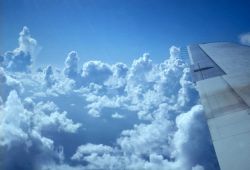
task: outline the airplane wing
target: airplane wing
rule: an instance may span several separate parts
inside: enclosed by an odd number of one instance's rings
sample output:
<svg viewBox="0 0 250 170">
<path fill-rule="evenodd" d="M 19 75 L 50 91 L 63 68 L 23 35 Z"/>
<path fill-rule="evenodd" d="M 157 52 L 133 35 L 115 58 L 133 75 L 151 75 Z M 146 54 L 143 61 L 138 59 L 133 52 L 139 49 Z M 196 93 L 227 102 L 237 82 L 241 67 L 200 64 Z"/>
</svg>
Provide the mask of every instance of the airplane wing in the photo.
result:
<svg viewBox="0 0 250 170">
<path fill-rule="evenodd" d="M 191 63 L 192 76 L 199 92 L 201 102 L 204 107 L 206 117 L 215 150 L 221 170 L 250 170 L 250 46 L 245 46 L 232 43 L 222 42 L 217 43 L 212 43 L 193 45 L 188 46 L 188 52 Z"/>
</svg>

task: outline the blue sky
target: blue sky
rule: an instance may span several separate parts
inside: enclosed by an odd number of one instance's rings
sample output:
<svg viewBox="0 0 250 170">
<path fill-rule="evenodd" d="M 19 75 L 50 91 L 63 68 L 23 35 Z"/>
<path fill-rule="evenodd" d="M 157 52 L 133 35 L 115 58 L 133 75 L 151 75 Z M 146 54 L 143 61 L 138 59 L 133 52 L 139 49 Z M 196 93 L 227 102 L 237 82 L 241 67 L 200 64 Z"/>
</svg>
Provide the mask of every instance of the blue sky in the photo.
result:
<svg viewBox="0 0 250 170">
<path fill-rule="evenodd" d="M 202 42 L 225 41 L 230 41 L 237 42 L 238 35 L 250 31 L 250 17 L 249 13 L 250 5 L 250 1 L 206 0 L 184 1 L 178 0 L 174 1 L 162 0 L 128 0 L 124 1 L 120 0 L 51 0 L 6 0 L 1 2 L 1 39 L 0 53 L 16 48 L 17 43 L 16 38 L 24 25 L 29 27 L 33 38 L 34 36 L 42 48 L 37 59 L 38 63 L 43 65 L 50 63 L 58 66 L 62 66 L 64 59 L 69 51 L 74 50 L 78 51 L 82 63 L 83 62 L 96 59 L 112 63 L 119 61 L 130 64 L 134 58 L 140 56 L 145 52 L 149 52 L 155 62 L 162 62 L 168 54 L 168 48 L 172 45 L 181 46 L 185 46 L 192 43 Z"/>
<path fill-rule="evenodd" d="M 212 143 L 204 114 L 195 85 L 191 80 L 189 66 L 186 61 L 182 59 L 180 47 L 185 46 L 191 43 L 218 41 L 232 41 L 237 42 L 240 34 L 243 44 L 250 44 L 249 22 L 248 8 L 250 3 L 223 1 L 194 1 L 190 2 L 186 1 L 127 0 L 122 1 L 84 0 L 80 1 L 74 0 L 61 1 L 53 0 L 5 0 L 0 2 L 0 132 L 0 169 L 17 170 L 42 170 L 127 169 L 136 170 L 140 169 L 185 170 L 218 170 L 219 166 Z M 41 50 L 36 57 L 36 52 L 40 45 Z M 40 65 L 45 67 L 38 69 L 32 69 Z"/>
</svg>

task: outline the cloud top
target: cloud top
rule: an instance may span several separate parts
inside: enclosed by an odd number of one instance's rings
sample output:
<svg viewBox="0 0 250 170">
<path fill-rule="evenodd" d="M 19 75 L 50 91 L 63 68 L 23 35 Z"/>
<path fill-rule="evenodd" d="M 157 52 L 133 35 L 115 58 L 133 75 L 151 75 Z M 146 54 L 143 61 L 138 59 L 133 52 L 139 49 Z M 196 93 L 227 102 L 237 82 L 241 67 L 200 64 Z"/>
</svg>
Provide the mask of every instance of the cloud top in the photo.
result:
<svg viewBox="0 0 250 170">
<path fill-rule="evenodd" d="M 247 33 L 239 35 L 239 39 L 240 43 L 244 45 L 248 45 L 249 47 L 250 43 L 250 32 Z"/>
<path fill-rule="evenodd" d="M 0 59 L 0 147 L 1 152 L 5 155 L 0 161 L 0 169 L 10 169 L 41 170 L 68 169 L 72 170 L 87 169 L 128 169 L 135 170 L 139 169 L 180 170 L 188 170 L 219 169 L 217 160 L 210 139 L 207 125 L 203 115 L 203 109 L 199 102 L 198 94 L 191 80 L 189 66 L 180 58 L 180 48 L 173 46 L 169 48 L 169 56 L 162 63 L 155 63 L 150 59 L 150 55 L 146 53 L 134 60 L 131 65 L 120 63 L 111 64 L 100 61 L 87 61 L 79 68 L 79 57 L 76 51 L 70 51 L 66 57 L 63 70 L 49 65 L 36 71 L 30 70 L 33 60 L 34 50 L 37 46 L 37 41 L 31 37 L 28 27 L 24 27 L 20 33 L 19 46 L 13 51 L 5 53 Z"/>
<path fill-rule="evenodd" d="M 31 36 L 28 27 L 24 26 L 22 30 L 19 34 L 19 36 L 18 40 L 19 46 L 15 49 L 13 51 L 9 51 L 4 54 L 2 61 L 3 65 L 7 70 L 17 72 L 25 72 L 30 71 L 31 63 L 32 65 L 34 57 L 38 51 L 38 46 L 37 41 L 33 38 Z"/>
<path fill-rule="evenodd" d="M 78 65 L 79 59 L 78 55 L 76 51 L 71 51 L 68 55 L 65 61 L 65 65 L 64 72 L 65 76 L 73 79 L 76 79 L 79 73 L 78 72 Z"/>
</svg>

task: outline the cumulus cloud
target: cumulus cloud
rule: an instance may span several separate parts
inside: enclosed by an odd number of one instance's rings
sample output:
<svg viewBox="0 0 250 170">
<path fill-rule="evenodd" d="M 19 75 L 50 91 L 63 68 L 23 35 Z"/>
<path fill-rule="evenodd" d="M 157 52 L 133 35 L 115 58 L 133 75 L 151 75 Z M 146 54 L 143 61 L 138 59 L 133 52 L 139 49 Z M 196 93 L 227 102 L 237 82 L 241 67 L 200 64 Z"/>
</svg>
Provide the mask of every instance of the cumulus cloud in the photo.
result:
<svg viewBox="0 0 250 170">
<path fill-rule="evenodd" d="M 83 64 L 82 69 L 78 70 L 79 58 L 77 52 L 72 51 L 66 56 L 63 70 L 48 66 L 35 72 L 29 69 L 32 63 L 37 43 L 30 35 L 28 28 L 24 27 L 20 34 L 18 48 L 0 57 L 0 114 L 0 151 L 6 156 L 0 162 L 0 169 L 40 169 L 44 170 L 65 169 L 131 169 L 188 170 L 219 169 L 204 117 L 202 108 L 199 104 L 198 94 L 190 78 L 190 71 L 187 64 L 180 58 L 180 48 L 174 46 L 170 47 L 168 57 L 163 62 L 156 64 L 150 59 L 150 55 L 146 53 L 133 61 L 131 66 L 122 63 L 110 64 L 99 61 L 88 61 Z"/>
<path fill-rule="evenodd" d="M 28 135 L 26 134 L 27 126 L 26 128 L 24 124 L 23 126 L 22 118 L 25 121 L 27 112 L 26 113 L 16 92 L 17 91 L 11 91 L 8 97 L 3 110 L 2 110 L 4 114 L 1 114 L 1 127 L 0 125 L 1 130 L 1 134 L 0 141 L 1 141 L 0 145 L 10 145 L 12 141 L 19 140 L 23 140 L 25 141 L 28 137 Z"/>
<path fill-rule="evenodd" d="M 248 33 L 247 33 L 239 35 L 239 39 L 240 43 L 246 45 L 250 45 L 250 32 Z"/>
<path fill-rule="evenodd" d="M 133 61 L 128 77 L 128 79 L 134 80 L 139 82 L 141 81 L 145 81 L 143 80 L 147 79 L 146 74 L 151 70 L 153 66 L 152 64 L 152 60 L 150 60 L 149 55 L 150 57 L 149 53 L 144 53 L 143 56 Z"/>
<path fill-rule="evenodd" d="M 15 49 L 15 52 L 23 51 L 25 53 L 30 53 L 31 55 L 35 55 L 33 54 L 37 51 L 35 51 L 37 47 L 37 41 L 33 38 L 31 37 L 29 29 L 27 26 L 24 26 L 22 30 L 19 34 L 19 40 L 18 38 L 19 46 L 19 47 Z"/>
<path fill-rule="evenodd" d="M 189 111 L 187 113 L 181 114 L 176 118 L 176 125 L 178 129 L 175 134 L 174 134 L 172 143 L 174 148 L 174 152 L 172 152 L 172 156 L 174 157 L 178 157 L 183 165 L 181 166 L 186 167 L 190 167 L 186 169 L 188 169 L 199 164 L 205 165 L 208 169 L 214 169 L 213 165 L 211 165 L 207 164 L 208 160 L 212 162 L 216 162 L 216 158 L 215 160 L 213 156 L 210 151 L 206 153 L 206 157 L 202 157 L 202 150 L 211 150 L 208 148 L 212 148 L 210 139 L 205 137 L 209 135 L 205 119 L 203 116 L 203 110 L 201 106 L 199 105 L 195 106 Z M 202 132 L 207 132 L 205 133 L 200 133 Z"/>
<path fill-rule="evenodd" d="M 117 113 L 112 114 L 112 118 L 116 119 L 120 119 L 124 118 L 124 115 L 122 115 L 116 112 Z"/>
<path fill-rule="evenodd" d="M 120 169 L 124 168 L 131 169 L 168 169 L 175 170 L 182 169 L 186 170 L 193 169 L 201 169 L 205 167 L 208 169 L 217 169 L 218 165 L 210 140 L 208 131 L 204 117 L 202 107 L 198 105 L 194 106 L 197 103 L 198 95 L 193 84 L 190 80 L 189 71 L 186 64 L 178 58 L 180 48 L 174 47 L 170 47 L 170 58 L 158 65 L 153 65 L 147 55 L 135 60 L 126 79 L 126 89 L 123 89 L 130 95 L 123 98 L 123 102 L 118 105 L 120 107 L 130 105 L 127 109 L 137 110 L 138 118 L 150 120 L 148 124 L 141 123 L 135 126 L 131 129 L 122 131 L 121 135 L 117 140 L 117 148 L 113 148 L 112 152 L 100 154 L 93 152 L 90 154 L 82 154 L 76 159 L 88 162 L 88 168 L 98 169 L 102 168 L 111 169 Z M 104 105 L 110 98 L 105 96 L 106 99 L 98 105 L 96 112 L 99 113 Z M 98 96 L 92 96 L 93 101 L 99 101 Z M 116 103 L 111 100 L 111 108 Z M 74 157 L 80 153 L 78 149 L 74 155 Z M 128 86 L 131 86 L 131 90 L 128 90 Z M 201 155 L 206 152 L 206 156 Z M 200 132 L 206 132 L 201 135 Z M 81 145 L 84 148 L 88 146 Z M 139 79 L 136 75 L 140 75 Z M 143 74 L 144 78 L 140 78 Z M 145 65 L 145 68 L 140 65 Z"/>
<path fill-rule="evenodd" d="M 59 112 L 59 108 L 52 102 L 45 102 L 47 103 L 40 102 L 36 104 L 30 98 L 25 100 L 26 105 L 22 103 L 16 91 L 11 91 L 3 108 L 3 114 L 1 114 L 1 125 L 2 131 L 7 133 L 1 133 L 1 137 L 2 145 L 10 144 L 11 140 L 17 138 L 14 136 L 27 138 L 30 132 L 34 134 L 40 134 L 41 131 L 45 129 L 51 128 L 57 131 L 61 130 L 66 132 L 73 133 L 82 125 L 78 123 L 74 123 L 71 119 L 66 118 L 67 112 Z M 5 137 L 9 135 L 14 137 Z M 32 105 L 36 105 L 35 107 Z"/>
<path fill-rule="evenodd" d="M 11 71 L 21 72 L 25 72 L 29 71 L 30 67 L 33 62 L 33 59 L 36 54 L 38 51 L 37 41 L 31 37 L 28 27 L 24 26 L 22 30 L 19 34 L 19 37 L 18 41 L 19 43 L 19 47 L 18 47 L 12 51 L 9 51 L 5 53 L 3 58 L 4 61 L 2 62 L 4 66 L 7 69 Z"/>
<path fill-rule="evenodd" d="M 105 84 L 106 85 L 110 87 L 110 89 L 120 89 L 125 87 L 126 83 L 126 79 L 128 71 L 129 70 L 126 64 L 122 63 L 117 63 L 113 65 L 112 66 L 112 70 L 113 74 L 108 80 Z"/>
<path fill-rule="evenodd" d="M 16 90 L 16 91 L 20 92 L 24 89 L 21 88 L 23 88 L 21 83 L 17 80 L 16 79 L 11 77 L 12 76 L 8 76 L 5 72 L 4 68 L 0 67 L 0 96 L 3 101 L 5 101 L 6 100 L 8 96 L 10 91 L 12 90 Z"/>
<path fill-rule="evenodd" d="M 52 65 L 51 67 L 50 65 L 46 67 L 44 71 L 44 79 L 45 83 L 48 87 L 52 87 L 55 83 L 55 80 L 53 72 Z"/>
<path fill-rule="evenodd" d="M 88 156 L 92 154 L 99 154 L 103 155 L 103 154 L 112 152 L 112 147 L 103 145 L 101 144 L 97 145 L 91 144 L 85 144 L 87 145 L 83 145 L 78 147 L 76 152 L 72 157 L 71 159 L 76 160 L 80 160 L 85 157 L 83 155 Z"/>
<path fill-rule="evenodd" d="M 100 61 L 91 61 L 84 63 L 82 68 L 81 75 L 83 83 L 84 84 L 92 82 L 93 83 L 99 84 L 103 84 L 112 74 L 112 70 L 110 66 L 110 65 L 107 64 Z"/>
<path fill-rule="evenodd" d="M 122 136 L 117 141 L 118 146 L 114 148 L 100 144 L 97 145 L 93 144 L 80 145 L 71 159 L 78 161 L 87 161 L 88 165 L 87 168 L 94 169 L 146 169 L 177 170 L 181 169 L 186 170 L 201 169 L 217 169 L 216 160 L 211 150 L 211 143 L 207 137 L 208 133 L 200 134 L 200 132 L 207 131 L 207 129 L 202 111 L 202 107 L 198 105 L 193 107 L 191 110 L 178 116 L 175 123 L 167 119 L 158 119 L 149 124 L 143 124 L 136 126 L 131 130 L 126 130 L 122 132 Z M 204 150 L 206 150 L 207 156 L 205 157 L 201 155 L 204 154 Z"/>
<path fill-rule="evenodd" d="M 170 53 L 170 58 L 178 58 L 180 53 L 180 48 L 179 48 L 175 46 L 171 46 L 169 49 Z"/>
<path fill-rule="evenodd" d="M 25 109 L 24 105 L 16 92 L 17 91 L 11 91 L 5 103 L 3 108 L 0 109 L 1 113 L 0 121 L 0 128 L 1 132 L 0 137 L 0 146 L 3 154 L 8 156 L 0 161 L 4 169 L 15 169 L 15 167 L 20 166 L 23 168 L 34 169 L 38 160 L 46 161 L 50 161 L 56 159 L 60 159 L 60 155 L 54 145 L 54 141 L 50 137 L 43 136 L 42 131 L 50 129 L 50 131 L 64 131 L 68 133 L 75 133 L 80 126 L 79 122 L 75 124 L 70 119 L 66 118 L 66 112 L 59 113 L 57 108 L 54 104 L 40 103 L 34 108 L 28 106 L 29 110 Z M 19 165 L 21 161 L 27 161 L 32 163 L 28 165 L 24 164 L 23 165 Z M 23 158 L 19 156 L 18 158 L 12 154 L 13 152 L 22 154 Z M 25 99 L 30 103 L 34 104 L 34 102 L 29 99 Z"/>
<path fill-rule="evenodd" d="M 127 75 L 128 69 L 127 65 L 123 63 L 117 63 L 113 65 L 113 70 L 112 68 L 115 77 L 120 78 L 125 77 Z"/>
<path fill-rule="evenodd" d="M 69 78 L 75 79 L 77 78 L 79 73 L 78 72 L 78 65 L 79 59 L 78 55 L 76 51 L 71 51 L 68 55 L 65 61 L 65 65 L 64 72 L 65 76 Z"/>
<path fill-rule="evenodd" d="M 7 62 L 6 68 L 11 71 L 15 71 L 19 72 L 28 71 L 29 69 L 29 67 L 32 63 L 31 59 L 31 55 L 28 53 L 26 53 L 22 51 L 17 51 L 19 52 L 9 52 L 5 53 L 5 57 Z"/>
</svg>

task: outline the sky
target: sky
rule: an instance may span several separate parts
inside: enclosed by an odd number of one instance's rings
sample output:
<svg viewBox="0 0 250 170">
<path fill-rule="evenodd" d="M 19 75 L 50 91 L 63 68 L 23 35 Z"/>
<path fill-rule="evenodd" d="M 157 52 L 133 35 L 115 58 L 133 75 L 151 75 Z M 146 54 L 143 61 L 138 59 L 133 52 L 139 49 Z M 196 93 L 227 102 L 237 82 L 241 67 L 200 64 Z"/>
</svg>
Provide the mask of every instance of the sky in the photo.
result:
<svg viewBox="0 0 250 170">
<path fill-rule="evenodd" d="M 196 86 L 191 79 L 189 63 L 182 47 L 195 43 L 219 41 L 231 41 L 250 46 L 250 15 L 248 15 L 249 1 L 193 1 L 129 0 L 125 1 L 81 0 L 2 0 L 0 4 L 0 130 L 0 169 L 13 170 L 120 170 L 220 170 L 219 165 L 212 142 L 204 113 Z"/>
<path fill-rule="evenodd" d="M 172 45 L 168 52 L 168 57 L 160 63 L 155 63 L 147 52 L 133 60 L 131 66 L 120 62 L 113 64 L 102 61 L 90 60 L 80 64 L 80 58 L 76 51 L 70 51 L 64 59 L 64 64 L 61 69 L 49 64 L 45 67 L 36 70 L 32 68 L 36 59 L 35 50 L 39 47 L 29 28 L 25 26 L 21 30 L 17 38 L 18 44 L 14 50 L 4 53 L 0 58 L 0 169 L 9 170 L 92 170 L 118 170 L 122 169 L 135 170 L 181 170 L 220 170 L 212 143 L 204 114 L 203 108 L 200 104 L 195 85 L 191 80 L 189 66 L 183 58 L 180 48 Z"/>
<path fill-rule="evenodd" d="M 180 0 L 171 1 L 165 0 L 128 0 L 124 1 L 120 0 L 51 0 L 5 0 L 1 2 L 1 28 L 0 32 L 1 40 L 0 52 L 2 53 L 8 50 L 12 50 L 17 43 L 16 38 L 23 26 L 28 26 L 34 36 L 37 40 L 41 48 L 37 58 L 37 63 L 45 65 L 49 63 L 62 67 L 63 60 L 69 51 L 74 50 L 78 52 L 82 62 L 92 59 L 105 61 L 111 63 L 115 61 L 121 61 L 130 65 L 134 58 L 140 56 L 145 52 L 149 52 L 156 62 L 161 62 L 167 57 L 168 49 L 172 44 L 181 47 L 196 43 L 202 43 L 220 41 L 238 42 L 238 35 L 250 31 L 250 17 L 249 13 L 250 5 L 250 1 L 244 0 L 194 0 L 190 1 Z"/>
</svg>

